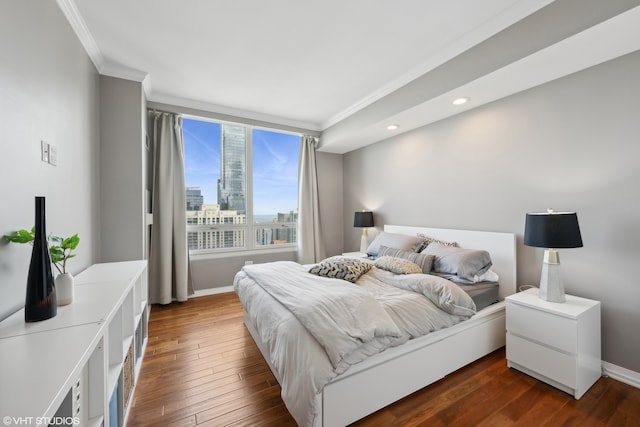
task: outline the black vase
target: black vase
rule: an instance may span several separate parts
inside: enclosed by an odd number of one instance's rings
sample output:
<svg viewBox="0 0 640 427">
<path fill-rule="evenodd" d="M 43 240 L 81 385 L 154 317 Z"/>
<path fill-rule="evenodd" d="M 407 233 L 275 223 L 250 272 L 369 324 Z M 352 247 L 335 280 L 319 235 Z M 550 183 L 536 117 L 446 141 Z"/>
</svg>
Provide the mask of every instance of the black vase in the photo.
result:
<svg viewBox="0 0 640 427">
<path fill-rule="evenodd" d="M 57 312 L 57 302 L 48 244 L 46 234 L 45 201 L 45 197 L 35 197 L 35 230 L 32 253 L 28 275 L 27 283 L 25 307 L 25 322 L 34 322 L 48 319 L 56 316 Z"/>
</svg>

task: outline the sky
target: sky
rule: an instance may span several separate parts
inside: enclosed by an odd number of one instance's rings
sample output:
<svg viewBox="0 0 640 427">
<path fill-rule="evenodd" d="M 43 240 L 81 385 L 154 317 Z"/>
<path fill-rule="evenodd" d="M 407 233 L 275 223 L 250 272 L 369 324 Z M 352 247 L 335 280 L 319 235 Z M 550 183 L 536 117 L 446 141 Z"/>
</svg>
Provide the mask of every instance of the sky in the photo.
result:
<svg viewBox="0 0 640 427">
<path fill-rule="evenodd" d="M 298 156 L 300 141 L 299 136 L 258 129 L 253 129 L 254 195 L 254 215 L 276 214 L 297 209 Z M 217 203 L 217 182 L 220 176 L 220 124 L 184 118 L 183 123 L 183 135 L 185 147 L 185 178 L 187 187 L 199 187 L 204 197 L 204 203 Z"/>
</svg>

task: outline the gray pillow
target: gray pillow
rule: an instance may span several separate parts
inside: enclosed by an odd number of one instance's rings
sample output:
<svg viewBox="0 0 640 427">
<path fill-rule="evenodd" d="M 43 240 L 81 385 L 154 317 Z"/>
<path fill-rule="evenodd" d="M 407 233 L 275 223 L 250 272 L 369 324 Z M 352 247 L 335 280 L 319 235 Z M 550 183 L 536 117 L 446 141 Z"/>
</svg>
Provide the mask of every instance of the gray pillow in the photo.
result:
<svg viewBox="0 0 640 427">
<path fill-rule="evenodd" d="M 428 245 L 421 253 L 435 256 L 433 270 L 437 273 L 443 273 L 454 274 L 461 278 L 471 281 L 473 281 L 475 276 L 478 276 L 486 272 L 492 266 L 492 262 L 489 253 L 484 250 L 465 249 L 452 246 L 446 246 L 435 242 Z"/>
<path fill-rule="evenodd" d="M 367 254 L 373 256 L 378 256 L 379 248 L 383 245 L 391 248 L 415 252 L 417 247 L 422 243 L 423 239 L 419 237 L 393 233 L 383 232 L 379 233 L 371 243 L 367 249 Z"/>
<path fill-rule="evenodd" d="M 347 257 L 335 256 L 324 260 L 320 263 L 310 268 L 309 273 L 320 276 L 345 280 L 354 283 L 363 274 L 369 271 L 371 267 L 370 263 L 363 260 Z"/>
<path fill-rule="evenodd" d="M 382 245 L 379 250 L 378 255 L 379 257 L 386 256 L 390 256 L 405 259 L 414 263 L 418 265 L 421 269 L 423 273 L 427 274 L 432 271 L 433 264 L 435 257 L 432 255 L 423 254 L 410 251 L 406 251 L 398 249 L 390 248 L 386 246 Z"/>
</svg>

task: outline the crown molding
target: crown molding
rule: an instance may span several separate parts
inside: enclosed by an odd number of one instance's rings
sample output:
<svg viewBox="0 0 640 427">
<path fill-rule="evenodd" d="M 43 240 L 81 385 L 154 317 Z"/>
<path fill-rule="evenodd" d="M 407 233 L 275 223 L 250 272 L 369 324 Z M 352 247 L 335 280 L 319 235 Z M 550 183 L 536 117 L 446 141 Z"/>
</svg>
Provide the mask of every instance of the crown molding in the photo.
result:
<svg viewBox="0 0 640 427">
<path fill-rule="evenodd" d="M 397 135 L 385 130 L 388 123 L 397 123 L 401 125 L 401 134 L 480 106 L 589 68 L 636 51 L 640 50 L 640 5 L 520 59 L 412 107 L 395 111 L 385 116 L 384 119 L 360 123 L 357 128 L 325 131 L 319 151 L 342 154 Z M 452 100 L 462 95 L 470 97 L 471 101 L 463 106 L 453 106 Z"/>
<path fill-rule="evenodd" d="M 461 37 L 432 55 L 425 61 L 412 68 L 397 78 L 380 87 L 370 94 L 324 121 L 320 126 L 323 130 L 328 128 L 390 94 L 414 80 L 427 73 L 477 44 L 477 40 L 484 40 L 512 25 L 514 16 L 523 18 L 550 4 L 554 0 L 524 0 L 513 5 L 480 26 L 474 28 Z"/>
<path fill-rule="evenodd" d="M 99 74 L 124 79 L 141 82 L 146 95 L 149 96 L 152 91 L 150 77 L 147 72 L 116 64 L 106 61 L 73 0 L 55 0 L 58 6 L 65 16 L 84 48 L 87 54 L 96 68 Z"/>
<path fill-rule="evenodd" d="M 152 92 L 148 96 L 148 101 L 152 102 L 208 112 L 220 115 L 252 120 L 271 124 L 275 124 L 310 131 L 319 132 L 322 130 L 319 123 L 309 122 L 297 120 L 236 108 L 200 101 L 185 98 L 163 93 Z"/>
<path fill-rule="evenodd" d="M 95 40 L 91 34 L 74 1 L 72 0 L 56 0 L 56 3 L 67 19 L 94 65 L 99 73 L 102 73 L 104 66 L 104 58 Z"/>
<path fill-rule="evenodd" d="M 103 64 L 102 70 L 100 74 L 108 76 L 130 80 L 138 82 L 143 82 L 148 78 L 148 73 L 143 71 L 127 67 L 122 65 L 114 64 L 106 60 Z"/>
</svg>

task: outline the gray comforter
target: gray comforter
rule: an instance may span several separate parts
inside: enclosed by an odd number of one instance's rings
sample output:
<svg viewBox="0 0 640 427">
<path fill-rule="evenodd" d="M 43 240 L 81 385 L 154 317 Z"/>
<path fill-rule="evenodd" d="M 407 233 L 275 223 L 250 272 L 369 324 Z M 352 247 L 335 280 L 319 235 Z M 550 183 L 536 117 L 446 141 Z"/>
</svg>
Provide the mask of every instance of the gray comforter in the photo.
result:
<svg viewBox="0 0 640 427">
<path fill-rule="evenodd" d="M 283 401 L 300 426 L 312 425 L 317 412 L 315 397 L 332 378 L 345 371 L 352 365 L 387 348 L 399 345 L 408 340 L 457 323 L 474 315 L 475 307 L 470 297 L 453 283 L 440 277 L 423 274 L 397 275 L 374 267 L 354 284 L 343 280 L 320 277 L 308 273 L 308 267 L 291 262 L 277 262 L 246 266 L 235 276 L 234 287 L 269 354 L 270 362 L 280 377 Z"/>
</svg>

